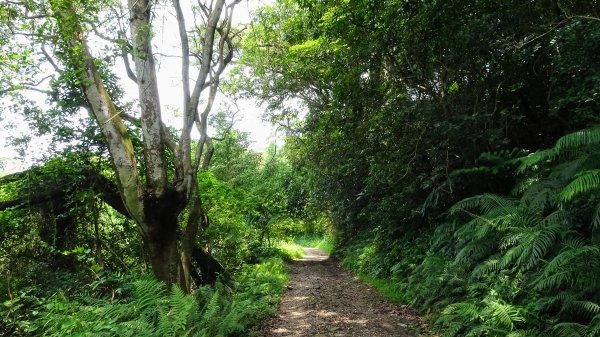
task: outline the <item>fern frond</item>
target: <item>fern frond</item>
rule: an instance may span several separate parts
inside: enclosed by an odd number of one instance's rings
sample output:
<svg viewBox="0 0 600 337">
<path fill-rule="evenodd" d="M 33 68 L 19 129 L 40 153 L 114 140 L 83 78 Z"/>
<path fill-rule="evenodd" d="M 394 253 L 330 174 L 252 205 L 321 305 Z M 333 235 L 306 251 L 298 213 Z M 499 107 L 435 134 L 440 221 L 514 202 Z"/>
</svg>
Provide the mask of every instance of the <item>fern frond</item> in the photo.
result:
<svg viewBox="0 0 600 337">
<path fill-rule="evenodd" d="M 521 242 L 526 241 L 527 233 L 522 230 L 521 230 L 516 229 L 509 232 L 505 235 L 502 238 L 500 242 L 499 248 L 504 250 L 517 245 L 517 244 Z"/>
<path fill-rule="evenodd" d="M 568 134 L 560 138 L 556 143 L 554 148 L 559 152 L 567 149 L 578 148 L 592 145 L 596 145 L 600 144 L 600 127 L 593 127 L 591 128 L 585 129 Z"/>
<path fill-rule="evenodd" d="M 600 314 L 600 306 L 596 303 L 591 301 L 579 300 L 569 301 L 567 305 L 568 309 L 573 311 L 585 317 L 591 318 L 599 314 Z"/>
<path fill-rule="evenodd" d="M 541 311 L 548 310 L 555 306 L 562 306 L 562 302 L 568 301 L 578 295 L 571 291 L 562 291 L 557 293 L 552 296 L 543 297 L 536 301 L 535 307 L 537 311 Z"/>
<path fill-rule="evenodd" d="M 480 264 L 475 267 L 471 274 L 472 277 L 477 278 L 490 273 L 495 273 L 504 268 L 503 264 L 496 258 L 491 258 Z M 489 290 L 488 285 L 485 285 L 485 290 Z"/>
<path fill-rule="evenodd" d="M 520 271 L 524 271 L 529 270 L 541 263 L 544 257 L 549 253 L 551 249 L 566 230 L 561 223 L 561 212 L 556 212 L 550 215 L 533 227 L 528 226 L 527 224 L 522 227 L 517 227 L 513 228 L 501 239 L 500 248 L 507 249 L 502 255 L 498 262 L 499 268 L 503 269 L 513 265 Z"/>
<path fill-rule="evenodd" d="M 600 333 L 600 314 L 595 316 L 594 316 L 589 325 L 590 335 L 594 336 L 598 336 Z"/>
<path fill-rule="evenodd" d="M 523 322 L 525 318 L 521 315 L 521 311 L 516 307 L 510 304 L 501 302 L 496 300 L 486 300 L 487 309 L 489 310 L 492 322 L 494 322 L 496 326 L 500 326 L 510 331 L 514 330 L 514 322 Z"/>
<path fill-rule="evenodd" d="M 157 333 L 162 336 L 180 336 L 187 330 L 190 323 L 190 316 L 192 312 L 196 307 L 196 302 L 193 296 L 185 294 L 182 289 L 175 285 L 173 285 L 171 291 L 167 297 L 166 295 L 166 303 L 160 307 L 159 326 L 158 324 Z"/>
<path fill-rule="evenodd" d="M 460 201 L 455 204 L 449 209 L 449 214 L 454 215 L 462 211 L 474 210 L 478 210 L 485 214 L 488 213 L 492 210 L 498 208 L 504 209 L 506 214 L 510 213 L 509 209 L 512 209 L 516 204 L 514 199 L 502 197 L 497 195 L 491 194 L 482 194 L 474 197 L 466 198 Z"/>
<path fill-rule="evenodd" d="M 477 325 L 471 328 L 463 337 L 474 337 L 495 336 L 506 336 L 509 332 L 508 330 L 493 325 L 481 324 L 482 325 Z"/>
<path fill-rule="evenodd" d="M 234 302 L 231 304 L 227 313 L 221 320 L 218 335 L 225 336 L 229 336 L 236 333 L 243 331 L 244 326 L 240 323 L 242 314 L 244 307 L 250 306 L 249 300 L 246 301 Z"/>
<path fill-rule="evenodd" d="M 217 283 L 211 297 L 207 301 L 202 309 L 202 317 L 200 322 L 198 325 L 202 328 L 201 332 L 208 336 L 216 336 L 216 332 L 219 328 L 219 322 L 221 318 L 221 313 L 228 309 L 228 303 L 223 303 L 222 298 L 223 286 L 219 283 Z"/>
<path fill-rule="evenodd" d="M 563 209 L 557 209 L 557 210 L 551 213 L 542 219 L 542 225 L 549 227 L 556 226 L 567 226 L 568 224 L 568 216 L 567 212 Z"/>
<path fill-rule="evenodd" d="M 540 178 L 538 177 L 529 176 L 522 179 L 516 183 L 511 192 L 511 195 L 521 195 L 532 188 L 532 186 L 534 186 L 540 182 Z"/>
<path fill-rule="evenodd" d="M 529 154 L 528 156 L 520 158 L 521 164 L 517 170 L 522 173 L 543 162 L 550 162 L 557 158 L 559 153 L 554 147 L 549 149 L 542 150 Z"/>
<path fill-rule="evenodd" d="M 467 243 L 462 249 L 460 249 L 455 258 L 455 264 L 467 264 L 473 261 L 477 260 L 490 254 L 493 252 L 493 246 L 487 242 L 483 241 L 475 241 Z"/>
<path fill-rule="evenodd" d="M 561 182 L 556 180 L 544 179 L 533 184 L 527 189 L 522 192 L 521 203 L 522 201 L 523 206 L 529 207 L 535 210 L 542 210 L 548 207 L 552 207 L 558 203 L 557 190 L 563 186 Z"/>
<path fill-rule="evenodd" d="M 580 237 L 570 237 L 566 239 L 565 239 L 563 243 L 564 245 L 563 251 L 566 250 L 574 249 L 578 249 L 583 247 L 587 245 L 588 243 L 587 241 Z"/>
<path fill-rule="evenodd" d="M 464 328 L 462 324 L 454 322 L 448 324 L 445 328 L 442 336 L 445 337 L 454 337 L 458 335 Z M 435 322 L 438 324 L 442 324 L 443 323 L 439 321 Z"/>
<path fill-rule="evenodd" d="M 573 197 L 579 194 L 591 191 L 600 189 L 600 169 L 593 170 L 584 171 L 577 175 L 574 180 L 570 183 L 562 190 L 560 194 L 561 200 L 565 202 L 572 200 Z"/>
<path fill-rule="evenodd" d="M 142 336 L 147 335 L 145 336 L 152 335 L 149 333 L 154 331 L 154 327 L 143 320 L 133 319 L 135 320 L 130 320 L 123 322 L 122 321 L 119 325 L 125 329 L 125 331 L 130 331 L 136 335 L 134 336 Z"/>
<path fill-rule="evenodd" d="M 583 281 L 578 279 L 578 274 L 586 269 L 582 265 L 589 264 L 589 260 L 596 261 L 600 258 L 600 250 L 598 246 L 586 244 L 583 240 L 574 238 L 565 241 L 565 248 L 546 265 L 543 272 L 536 282 L 536 289 L 540 290 L 555 289 L 566 285 L 573 286 Z"/>
<path fill-rule="evenodd" d="M 575 151 L 572 158 L 569 160 L 559 164 L 553 167 L 548 176 L 548 179 L 556 181 L 559 183 L 564 184 L 572 179 L 576 175 L 583 170 L 589 167 L 595 167 L 589 164 L 590 155 L 586 154 L 585 152 Z"/>
<path fill-rule="evenodd" d="M 476 304 L 465 302 L 455 303 L 450 305 L 443 310 L 442 314 L 451 316 L 460 317 L 464 321 L 472 321 L 477 320 L 481 318 L 480 313 L 480 308 L 475 305 Z"/>
<path fill-rule="evenodd" d="M 588 333 L 588 326 L 578 323 L 566 322 L 562 322 L 564 323 L 559 323 L 554 326 L 553 329 L 558 336 L 565 337 L 573 337 L 590 336 Z"/>
<path fill-rule="evenodd" d="M 144 279 L 137 280 L 133 283 L 134 287 L 134 295 L 138 304 L 140 309 L 143 310 L 156 307 L 161 299 L 165 292 L 165 287 L 163 283 L 157 280 L 150 278 L 142 278 Z"/>
<path fill-rule="evenodd" d="M 505 254 L 501 258 L 500 264 L 503 269 L 507 268 L 512 265 L 516 265 L 516 269 L 519 270 L 525 269 L 524 266 L 524 261 L 529 257 L 530 249 L 529 245 L 527 244 L 521 244 L 511 248 L 511 249 L 507 250 Z"/>
<path fill-rule="evenodd" d="M 537 265 L 546 255 L 550 249 L 555 243 L 560 233 L 565 230 L 560 224 L 553 224 L 538 230 L 533 239 L 529 244 L 529 256 L 524 256 L 519 260 L 519 264 L 527 271 Z"/>
<path fill-rule="evenodd" d="M 540 331 L 536 329 L 530 329 L 526 330 L 519 330 L 513 331 L 507 334 L 506 337 L 549 337 L 549 335 L 544 331 Z"/>
</svg>

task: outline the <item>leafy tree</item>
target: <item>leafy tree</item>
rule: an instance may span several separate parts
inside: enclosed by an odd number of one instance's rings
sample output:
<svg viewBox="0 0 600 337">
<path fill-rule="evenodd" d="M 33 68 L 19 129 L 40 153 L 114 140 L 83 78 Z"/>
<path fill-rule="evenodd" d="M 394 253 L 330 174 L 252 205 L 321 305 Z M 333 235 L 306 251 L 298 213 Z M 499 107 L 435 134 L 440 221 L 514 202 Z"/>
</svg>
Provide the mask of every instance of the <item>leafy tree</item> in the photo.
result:
<svg viewBox="0 0 600 337">
<path fill-rule="evenodd" d="M 182 128 L 176 137 L 162 122 L 162 110 L 152 41 L 156 29 L 154 17 L 161 8 L 162 4 L 146 1 L 132 1 L 127 4 L 127 11 L 117 2 L 97 4 L 85 1 L 69 1 L 58 0 L 46 2 L 18 1 L 1 5 L 2 21 L 6 23 L 1 33 L 3 54 L 8 56 L 2 75 L 2 93 L 18 99 L 20 89 L 36 89 L 36 81 L 20 81 L 21 77 L 14 74 L 30 74 L 51 68 L 59 75 L 51 81 L 60 102 L 67 102 L 71 109 L 85 108 L 96 121 L 110 155 L 117 187 L 127 214 L 134 220 L 147 250 L 156 276 L 169 284 L 176 283 L 189 291 L 190 285 L 191 253 L 204 218 L 197 183 L 197 173 L 200 168 L 208 139 L 207 130 L 207 117 L 212 107 L 220 77 L 235 52 L 233 40 L 238 33 L 232 26 L 233 10 L 240 1 L 200 2 L 190 11 L 184 9 L 178 0 L 172 2 L 179 33 L 183 90 Z M 92 52 L 98 38 L 107 42 L 108 57 L 122 56 L 127 76 L 135 82 L 138 89 L 137 105 L 132 111 L 140 110 L 140 117 L 135 117 L 123 106 L 119 104 L 119 92 L 114 86 L 113 74 L 104 70 L 105 62 Z M 201 135 L 196 151 L 192 153 L 192 131 L 196 125 Z M 180 224 L 178 219 L 184 210 L 188 215 L 186 224 Z M 136 126 L 141 137 L 140 147 L 135 144 Z M 201 96 L 206 92 L 207 98 L 205 107 L 201 108 Z M 198 65 L 195 78 L 191 80 L 195 61 Z M 23 44 L 23 37 L 31 38 L 32 44 Z M 135 67 L 130 68 L 130 57 Z M 191 27 L 190 20 L 198 24 Z M 131 123 L 134 127 L 128 127 L 125 122 Z"/>
<path fill-rule="evenodd" d="M 504 159 L 516 158 L 523 150 L 532 151 L 549 146 L 565 132 L 597 122 L 596 101 L 589 99 L 596 76 L 597 21 L 571 15 L 589 10 L 585 5 L 548 2 L 494 4 L 474 1 L 427 2 L 366 1 L 290 1 L 277 2 L 259 12 L 258 23 L 246 37 L 239 74 L 252 74 L 258 79 L 251 82 L 240 76 L 237 85 L 240 91 L 265 101 L 274 121 L 287 125 L 297 138 L 296 166 L 313 172 L 311 195 L 330 208 L 345 233 L 351 236 L 363 230 L 381 228 L 382 237 L 401 236 L 407 228 L 425 226 L 453 203 L 467 196 L 488 191 L 506 193 L 515 180 Z M 584 31 L 586 44 L 571 44 L 572 38 Z M 294 115 L 307 113 L 300 130 L 294 123 Z M 575 72 L 583 74 L 584 81 L 572 77 Z M 578 108 L 566 107 L 571 98 Z M 561 49 L 570 49 L 567 58 Z M 307 110 L 294 109 L 301 105 Z"/>
</svg>

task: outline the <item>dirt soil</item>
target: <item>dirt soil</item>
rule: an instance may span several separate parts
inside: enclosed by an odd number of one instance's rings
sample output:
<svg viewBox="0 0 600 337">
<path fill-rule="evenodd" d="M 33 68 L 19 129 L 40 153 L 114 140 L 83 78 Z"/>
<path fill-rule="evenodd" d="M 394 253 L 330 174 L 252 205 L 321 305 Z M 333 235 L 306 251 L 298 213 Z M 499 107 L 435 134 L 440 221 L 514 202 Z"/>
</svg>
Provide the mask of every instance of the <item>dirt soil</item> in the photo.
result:
<svg viewBox="0 0 600 337">
<path fill-rule="evenodd" d="M 427 331 L 424 323 L 405 306 L 401 306 L 388 302 L 371 287 L 340 267 L 339 263 L 333 259 L 328 258 L 327 254 L 317 249 L 305 248 L 305 258 L 291 262 L 291 280 L 283 297 L 277 314 L 263 325 L 264 337 L 340 337 L 344 336 L 369 337 L 407 337 L 426 336 L 416 331 Z"/>
</svg>

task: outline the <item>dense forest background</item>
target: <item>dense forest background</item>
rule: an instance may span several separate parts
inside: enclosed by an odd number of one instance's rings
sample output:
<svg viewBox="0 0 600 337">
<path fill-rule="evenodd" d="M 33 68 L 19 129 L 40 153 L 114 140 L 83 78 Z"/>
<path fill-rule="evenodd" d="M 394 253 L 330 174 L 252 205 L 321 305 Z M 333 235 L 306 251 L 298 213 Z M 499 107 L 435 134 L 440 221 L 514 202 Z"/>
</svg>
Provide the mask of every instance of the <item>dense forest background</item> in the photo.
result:
<svg viewBox="0 0 600 337">
<path fill-rule="evenodd" d="M 599 284 L 596 276 L 600 266 L 600 248 L 596 233 L 600 220 L 598 192 L 600 185 L 598 166 L 600 62 L 600 3 L 593 1 L 348 1 L 281 1 L 260 13 L 257 27 L 246 37 L 242 59 L 250 72 L 240 72 L 239 81 L 247 94 L 262 98 L 272 111 L 273 120 L 299 132 L 287 139 L 295 174 L 303 178 L 307 199 L 327 210 L 340 241 L 337 255 L 349 267 L 379 285 L 383 291 L 429 315 L 444 336 L 597 336 L 600 332 Z M 297 126 L 293 117 L 304 114 L 306 118 Z M 297 101 L 305 109 L 293 110 Z"/>
<path fill-rule="evenodd" d="M 220 87 L 230 96 L 260 99 L 266 110 L 265 116 L 286 133 L 285 146 L 272 146 L 264 155 L 250 151 L 246 136 L 230 125 L 231 110 L 215 114 L 213 161 L 197 174 L 198 191 L 208 219 L 197 240 L 198 290 L 189 295 L 174 285 L 170 291 L 147 277 L 151 265 L 133 220 L 124 215 L 106 148 L 94 120 L 70 127 L 60 118 L 75 105 L 72 86 L 55 87 L 53 99 L 61 103 L 55 111 L 24 110 L 34 132 L 49 133 L 61 146 L 34 169 L 0 177 L 0 263 L 3 324 L 0 333 L 19 335 L 63 335 L 67 333 L 177 335 L 184 331 L 210 336 L 239 334 L 270 311 L 285 282 L 280 243 L 303 234 L 333 236 L 337 243 L 334 254 L 345 265 L 397 301 L 408 304 L 428 317 L 433 329 L 443 336 L 600 336 L 600 245 L 596 233 L 600 224 L 600 5 L 597 1 L 456 1 L 280 0 L 257 11 L 254 24 L 241 34 L 234 66 Z M 142 148 L 140 131 L 132 131 L 133 146 Z M 104 325 L 95 324 L 102 315 L 112 318 Z M 115 97 L 120 88 L 108 86 Z"/>
</svg>

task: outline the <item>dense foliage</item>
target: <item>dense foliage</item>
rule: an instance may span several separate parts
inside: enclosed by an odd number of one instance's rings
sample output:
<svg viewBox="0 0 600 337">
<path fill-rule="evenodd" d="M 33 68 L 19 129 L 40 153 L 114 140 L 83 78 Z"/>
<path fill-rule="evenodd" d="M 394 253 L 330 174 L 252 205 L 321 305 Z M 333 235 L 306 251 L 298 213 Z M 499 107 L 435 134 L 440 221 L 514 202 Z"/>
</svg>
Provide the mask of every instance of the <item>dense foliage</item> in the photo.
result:
<svg viewBox="0 0 600 337">
<path fill-rule="evenodd" d="M 149 262 L 131 219 L 122 215 L 118 196 L 107 194 L 111 183 L 107 161 L 90 152 L 82 153 L 69 151 L 56 154 L 54 158 L 26 171 L 0 177 L 0 221 L 0 257 L 2 320 L 0 335 L 35 335 L 56 336 L 80 334 L 89 335 L 181 335 L 184 331 L 190 335 L 205 336 L 248 335 L 265 315 L 272 314 L 286 279 L 281 258 L 266 258 L 278 254 L 278 243 L 301 231 L 302 224 L 287 208 L 287 182 L 292 178 L 286 159 L 273 151 L 263 155 L 248 149 L 249 144 L 245 134 L 230 129 L 223 131 L 222 140 L 215 143 L 215 161 L 211 169 L 198 176 L 210 224 L 203 236 L 206 240 L 199 242 L 224 269 L 220 271 L 222 279 L 212 286 L 208 285 L 197 289 L 190 295 L 184 294 L 174 285 L 171 290 L 148 276 Z M 282 251 L 280 255 L 288 259 L 296 256 Z"/>
<path fill-rule="evenodd" d="M 13 299 L 6 303 L 5 324 L 11 328 L 8 332 L 14 336 L 19 335 L 62 336 L 68 335 L 87 336 L 224 336 L 241 335 L 266 316 L 273 313 L 280 294 L 286 281 L 282 260 L 273 257 L 260 264 L 245 266 L 236 276 L 238 282 L 231 288 L 218 282 L 214 287 L 205 286 L 199 289 L 193 294 L 186 294 L 175 285 L 169 290 L 160 282 L 152 278 L 138 276 L 135 280 L 100 280 L 91 284 L 81 293 L 59 292 L 46 299 L 36 297 L 29 293 Z M 31 307 L 27 317 L 18 316 L 20 307 L 26 305 Z M 99 296 L 100 289 L 109 290 L 110 296 Z M 29 292 L 35 291 L 30 287 Z"/>
<path fill-rule="evenodd" d="M 278 0 L 258 11 L 254 26 L 243 32 L 243 51 L 223 88 L 231 95 L 252 97 L 264 103 L 267 118 L 287 132 L 284 148 L 272 146 L 263 154 L 249 150 L 248 136 L 231 128 L 226 113 L 214 119 L 216 138 L 189 146 L 205 148 L 209 164 L 195 173 L 200 213 L 183 210 L 176 221 L 201 218 L 191 264 L 196 285 L 190 295 L 147 277 L 151 258 L 119 195 L 105 143 L 94 124 L 74 121 L 81 99 L 64 79 L 53 82 L 54 104 L 50 110 L 32 109 L 26 100 L 20 102 L 36 137 L 49 134 L 55 146 L 37 167 L 0 178 L 0 272 L 5 281 L 0 284 L 0 335 L 172 335 L 219 336 L 248 334 L 258 319 L 271 312 L 286 279 L 278 255 L 290 258 L 302 255 L 298 245 L 283 242 L 295 236 L 297 242 L 332 250 L 350 268 L 390 297 L 427 315 L 434 330 L 442 336 L 600 336 L 600 245 L 596 233 L 600 225 L 600 17 L 599 1 L 536 0 L 532 1 Z M 117 104 L 122 94 L 112 74 L 98 62 L 99 73 Z M 27 54 L 14 53 L 6 74 L 31 61 Z M 135 119 L 130 122 L 132 148 L 144 147 Z M 10 76 L 3 76 L 0 83 L 13 92 Z M 0 5 L 0 20 L 12 17 Z M 148 170 L 140 156 L 139 171 Z M 178 182 L 169 165 L 168 178 Z M 165 151 L 168 163 L 176 153 Z"/>
<path fill-rule="evenodd" d="M 598 129 L 583 129 L 599 123 L 598 87 L 600 79 L 600 22 L 597 2 L 545 1 L 337 1 L 281 0 L 260 12 L 257 26 L 248 34 L 236 84 L 239 91 L 263 100 L 273 121 L 289 129 L 290 160 L 305 188 L 299 201 L 309 215 L 317 204 L 330 217 L 340 237 L 339 255 L 345 264 L 376 283 L 395 298 L 431 315 L 437 329 L 446 336 L 597 336 L 600 310 L 597 280 L 599 245 L 594 234 L 598 223 Z"/>
</svg>

